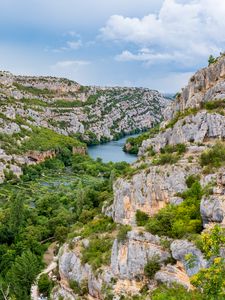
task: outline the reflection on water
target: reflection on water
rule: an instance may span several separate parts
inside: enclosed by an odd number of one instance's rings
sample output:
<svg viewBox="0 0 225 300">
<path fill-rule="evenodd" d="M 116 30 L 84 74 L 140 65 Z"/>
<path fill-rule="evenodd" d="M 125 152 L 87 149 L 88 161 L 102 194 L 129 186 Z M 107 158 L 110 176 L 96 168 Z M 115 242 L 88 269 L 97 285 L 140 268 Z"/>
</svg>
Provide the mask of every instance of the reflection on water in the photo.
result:
<svg viewBox="0 0 225 300">
<path fill-rule="evenodd" d="M 129 154 L 124 152 L 123 150 L 123 146 L 125 142 L 128 137 L 134 137 L 138 136 L 138 134 L 134 134 L 136 135 L 127 136 L 117 141 L 113 141 L 103 144 L 88 147 L 88 153 L 93 159 L 100 158 L 105 162 L 110 162 L 108 161 L 116 162 L 125 161 L 129 163 L 133 163 L 137 158 L 137 156 L 135 155 Z"/>
</svg>

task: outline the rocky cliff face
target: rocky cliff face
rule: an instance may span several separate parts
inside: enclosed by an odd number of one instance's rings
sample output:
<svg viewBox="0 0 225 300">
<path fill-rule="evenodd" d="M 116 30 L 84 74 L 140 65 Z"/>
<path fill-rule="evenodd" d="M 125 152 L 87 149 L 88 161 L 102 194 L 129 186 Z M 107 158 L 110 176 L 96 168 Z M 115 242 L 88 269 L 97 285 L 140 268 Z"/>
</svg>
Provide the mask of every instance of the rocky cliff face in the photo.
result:
<svg viewBox="0 0 225 300">
<path fill-rule="evenodd" d="M 157 91 L 140 88 L 122 88 L 118 87 L 112 88 L 90 87 L 82 86 L 76 82 L 63 78 L 47 77 L 15 76 L 8 72 L 0 72 L 0 134 L 1 138 L 0 143 L 0 183 L 4 180 L 6 173 L 12 172 L 17 176 L 21 175 L 22 171 L 21 166 L 25 164 L 31 164 L 37 162 L 42 162 L 44 158 L 50 158 L 49 153 L 33 149 L 33 153 L 21 153 L 21 155 L 15 151 L 31 134 L 34 127 L 47 128 L 58 133 L 66 136 L 79 137 L 86 142 L 92 143 L 96 143 L 117 138 L 121 135 L 130 133 L 139 130 L 150 128 L 161 120 L 163 110 L 169 102 L 161 95 Z M 73 147 L 73 153 L 83 154 L 87 151 L 82 147 Z"/>
<path fill-rule="evenodd" d="M 170 204 L 178 206 L 184 201 L 182 193 L 188 189 L 188 178 L 192 175 L 198 179 L 203 189 L 207 190 L 201 200 L 199 210 L 204 228 L 203 232 L 208 232 L 217 225 L 223 228 L 225 224 L 225 187 L 223 163 L 206 171 L 200 163 L 200 157 L 204 151 L 211 151 L 218 139 L 223 143 L 225 136 L 225 127 L 224 106 L 214 105 L 213 110 L 203 106 L 205 102 L 222 103 L 217 101 L 225 98 L 225 59 L 223 55 L 216 63 L 196 73 L 190 80 L 188 85 L 174 103 L 165 110 L 165 116 L 166 120 L 161 126 L 160 132 L 150 139 L 144 141 L 139 151 L 139 160 L 133 167 L 135 172 L 117 180 L 114 184 L 114 200 L 112 205 L 103 211 L 114 219 L 114 221 L 128 227 L 128 232 L 122 241 L 115 237 L 112 248 L 110 263 L 101 270 L 98 277 L 94 276 L 89 265 L 83 265 L 78 258 L 81 252 L 77 243 L 75 249 L 69 249 L 66 245 L 62 246 L 59 262 L 59 269 L 62 274 L 61 279 L 67 281 L 72 275 L 79 282 L 84 278 L 88 280 L 88 293 L 95 299 L 119 299 L 123 294 L 129 299 L 134 295 L 142 295 L 144 285 L 150 293 L 158 284 L 163 283 L 170 286 L 174 283 L 180 284 L 189 290 L 193 288 L 189 279 L 203 268 L 208 268 L 212 263 L 212 259 L 208 259 L 202 249 L 196 246 L 195 240 L 187 239 L 172 239 L 151 234 L 143 227 L 137 227 L 136 212 L 140 211 L 151 217 L 155 215 L 164 207 Z M 177 159 L 173 162 L 167 160 L 159 162 L 165 146 L 182 144 L 186 145 L 185 153 L 177 155 Z M 148 279 L 144 270 L 147 262 L 157 256 L 160 267 L 151 280 Z M 171 150 L 166 158 L 174 157 L 172 148 L 166 148 Z M 222 246 L 217 255 L 224 257 L 224 252 Z M 110 297 L 105 294 L 106 289 L 111 292 Z M 148 299 L 147 295 L 140 299 Z M 171 259 L 175 261 L 171 265 Z"/>
<path fill-rule="evenodd" d="M 18 115 L 30 120 L 31 125 L 47 127 L 62 134 L 74 134 L 78 133 L 82 134 L 87 141 L 100 141 L 100 139 L 111 139 L 117 135 L 123 133 L 129 133 L 137 129 L 141 130 L 150 128 L 161 120 L 163 111 L 169 101 L 156 91 L 142 88 L 123 88 L 117 87 L 113 88 L 89 87 L 84 87 L 73 81 L 61 78 L 47 77 L 39 77 L 15 76 L 7 72 L 1 72 L 0 77 L 1 113 L 7 117 L 13 119 Z"/>
<path fill-rule="evenodd" d="M 193 75 L 190 79 L 188 84 L 177 96 L 177 100 L 169 107 L 164 111 L 164 116 L 166 120 L 172 119 L 178 111 L 183 111 L 188 108 L 200 108 L 203 103 L 211 101 L 215 101 L 225 98 L 225 56 L 223 55 L 217 59 L 217 62 L 212 64 L 208 67 L 200 70 Z"/>
</svg>

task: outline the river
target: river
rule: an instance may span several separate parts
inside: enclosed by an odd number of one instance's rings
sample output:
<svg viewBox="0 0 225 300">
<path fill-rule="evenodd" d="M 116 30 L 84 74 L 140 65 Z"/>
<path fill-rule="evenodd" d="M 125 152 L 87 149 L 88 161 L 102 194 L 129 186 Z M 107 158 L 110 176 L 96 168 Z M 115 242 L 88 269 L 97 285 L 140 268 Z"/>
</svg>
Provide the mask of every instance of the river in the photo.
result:
<svg viewBox="0 0 225 300">
<path fill-rule="evenodd" d="M 125 161 L 128 163 L 132 163 L 138 158 L 136 157 L 138 156 L 127 153 L 126 154 L 123 150 L 123 146 L 126 141 L 128 137 L 135 137 L 139 135 L 137 134 L 133 134 L 135 135 L 126 136 L 123 138 L 116 141 L 112 141 L 104 144 L 96 145 L 88 147 L 88 153 L 93 159 L 100 158 L 101 158 L 103 162 L 110 162 L 110 161 L 114 162 L 118 162 Z"/>
</svg>

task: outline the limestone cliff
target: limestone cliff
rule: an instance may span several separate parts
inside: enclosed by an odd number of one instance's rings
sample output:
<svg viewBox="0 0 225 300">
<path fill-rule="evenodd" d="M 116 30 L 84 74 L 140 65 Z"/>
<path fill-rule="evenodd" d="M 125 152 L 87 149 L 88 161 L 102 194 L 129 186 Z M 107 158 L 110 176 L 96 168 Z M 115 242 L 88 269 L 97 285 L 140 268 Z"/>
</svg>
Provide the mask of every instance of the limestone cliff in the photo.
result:
<svg viewBox="0 0 225 300">
<path fill-rule="evenodd" d="M 131 300 L 134 295 L 143 296 L 143 287 L 150 293 L 142 299 L 149 299 L 151 292 L 158 284 L 163 283 L 170 286 L 174 283 L 180 284 L 189 290 L 193 288 L 189 278 L 196 274 L 203 268 L 208 268 L 212 263 L 201 249 L 196 246 L 195 240 L 188 236 L 189 240 L 184 237 L 182 239 L 162 237 L 147 232 L 145 227 L 137 226 L 137 212 L 140 211 L 149 217 L 156 215 L 163 208 L 170 204 L 178 207 L 185 199 L 184 195 L 189 186 L 188 179 L 193 178 L 198 178 L 199 183 L 205 192 L 200 202 L 199 212 L 202 219 L 203 233 L 209 231 L 217 225 L 224 227 L 225 213 L 225 171 L 223 162 L 215 168 L 205 168 L 201 162 L 202 153 L 209 153 L 219 139 L 223 145 L 225 134 L 224 100 L 225 96 L 225 57 L 221 56 L 215 63 L 204 69 L 199 71 L 191 78 L 187 87 L 183 89 L 177 100 L 168 107 L 164 113 L 166 121 L 162 123 L 160 131 L 153 138 L 145 140 L 139 150 L 139 159 L 133 166 L 133 172 L 117 180 L 114 184 L 114 200 L 112 206 L 103 208 L 103 212 L 112 217 L 115 222 L 127 227 L 127 231 L 122 240 L 114 236 L 110 262 L 106 265 L 102 266 L 96 275 L 89 264 L 82 264 L 82 256 L 80 246 L 83 242 L 83 247 L 88 247 L 89 241 L 78 238 L 69 250 L 68 244 L 62 247 L 59 257 L 59 271 L 61 275 L 56 292 L 52 299 L 58 299 L 68 285 L 69 279 L 73 278 L 80 283 L 85 279 L 88 283 L 88 294 L 95 299 L 119 299 L 124 296 Z M 160 268 L 150 280 L 146 275 L 145 266 L 153 257 L 157 257 Z M 179 152 L 175 146 L 182 144 L 186 147 L 183 152 Z M 217 103 L 212 108 L 203 104 L 207 102 Z M 224 257 L 224 248 L 220 247 L 218 255 Z M 71 299 L 77 299 L 74 295 Z"/>
</svg>

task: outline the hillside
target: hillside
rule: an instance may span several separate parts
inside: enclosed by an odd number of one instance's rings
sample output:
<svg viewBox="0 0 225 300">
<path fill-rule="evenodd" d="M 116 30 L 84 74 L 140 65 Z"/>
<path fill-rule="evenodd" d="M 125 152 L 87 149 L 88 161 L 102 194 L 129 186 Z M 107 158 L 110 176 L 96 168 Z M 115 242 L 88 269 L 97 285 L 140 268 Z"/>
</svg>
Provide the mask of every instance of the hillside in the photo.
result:
<svg viewBox="0 0 225 300">
<path fill-rule="evenodd" d="M 0 183 L 5 177 L 22 175 L 21 166 L 41 161 L 45 158 L 54 156 L 58 147 L 57 143 L 66 145 L 74 152 L 85 152 L 85 146 L 80 141 L 89 144 L 96 144 L 118 138 L 126 134 L 146 130 L 161 121 L 163 108 L 170 102 L 156 91 L 142 88 L 107 88 L 82 86 L 77 83 L 67 79 L 51 77 L 41 77 L 15 76 L 8 72 L 0 72 L 0 79 L 0 173 Z"/>
<path fill-rule="evenodd" d="M 158 103 L 164 119 L 160 124 L 134 139 L 129 139 L 125 149 L 139 155 L 133 166 L 126 163 L 104 163 L 99 160 L 93 161 L 85 152 L 86 144 L 68 135 L 68 126 L 65 132 L 58 132 L 58 127 L 50 124 L 46 112 L 52 117 L 54 103 L 61 104 L 62 90 L 67 96 L 66 103 L 73 103 L 71 99 L 79 98 L 79 106 L 70 108 L 80 121 L 78 112 L 88 108 L 104 110 L 100 103 L 105 97 L 101 96 L 90 105 L 91 87 L 86 91 L 76 83 L 70 82 L 67 90 L 68 81 L 52 78 L 38 78 L 39 85 L 29 86 L 29 90 L 47 93 L 30 102 L 30 96 L 25 101 L 25 81 L 35 82 L 35 78 L 18 77 L 16 84 L 17 97 L 11 98 L 16 83 L 2 81 L 4 98 L 1 118 L 4 130 L 1 141 L 2 153 L 1 164 L 6 166 L 6 156 L 9 162 L 6 169 L 19 167 L 21 176 L 14 178 L 10 172 L 4 172 L 5 182 L 0 185 L 0 240 L 0 291 L 0 299 L 9 298 L 21 300 L 33 299 L 72 300 L 85 299 L 142 300 L 146 299 L 157 300 L 222 300 L 225 296 L 225 144 L 224 140 L 225 134 L 225 57 L 221 56 L 206 68 L 197 72 L 173 102 L 163 110 L 165 100 L 160 98 Z M 22 108 L 28 101 L 37 115 L 45 118 L 45 125 L 27 117 L 30 108 Z M 136 112 L 138 117 L 132 120 L 142 120 L 143 124 L 150 121 L 148 115 Z M 136 99 L 136 89 L 117 88 L 117 92 L 133 91 Z M 8 107 L 16 112 L 14 116 L 6 113 Z M 57 93 L 55 86 L 59 80 L 61 85 Z M 26 158 L 34 163 L 23 163 L 22 159 Z M 41 110 L 36 101 L 45 103 Z M 107 116 L 115 113 L 113 105 Z M 120 104 L 136 101 L 124 99 Z M 147 91 L 151 94 L 160 96 L 157 92 Z M 94 124 L 105 128 L 102 122 Z M 15 135 L 10 131 L 19 128 Z M 7 73 L 3 77 L 8 79 L 11 75 Z M 58 114 L 53 120 L 58 123 Z M 133 110 L 133 104 L 126 111 Z"/>
<path fill-rule="evenodd" d="M 224 255 L 225 243 L 225 180 L 225 146 L 224 139 L 225 135 L 224 96 L 225 57 L 223 55 L 207 68 L 199 71 L 191 78 L 187 87 L 183 89 L 174 103 L 165 110 L 165 120 L 157 130 L 145 134 L 139 150 L 139 159 L 125 174 L 115 181 L 113 187 L 113 202 L 105 202 L 101 211 L 115 222 L 114 228 L 103 225 L 101 217 L 97 216 L 82 227 L 77 227 L 71 234 L 71 238 L 59 249 L 58 262 L 60 279 L 51 294 L 54 299 L 66 298 L 71 299 L 84 299 L 87 292 L 94 299 L 224 299 L 225 295 L 224 285 L 225 271 Z"/>
</svg>

